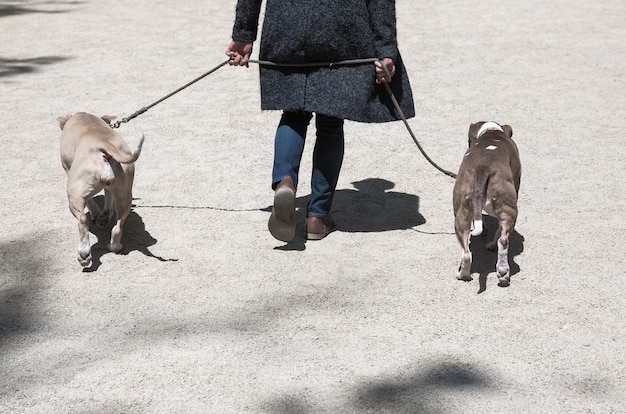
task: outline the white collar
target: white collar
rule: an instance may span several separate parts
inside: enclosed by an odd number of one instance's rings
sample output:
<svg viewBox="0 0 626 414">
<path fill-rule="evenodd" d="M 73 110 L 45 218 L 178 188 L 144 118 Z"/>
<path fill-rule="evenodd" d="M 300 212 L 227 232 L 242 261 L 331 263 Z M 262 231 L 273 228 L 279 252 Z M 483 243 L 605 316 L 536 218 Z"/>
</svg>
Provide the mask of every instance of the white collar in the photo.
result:
<svg viewBox="0 0 626 414">
<path fill-rule="evenodd" d="M 503 132 L 504 132 L 501 126 L 495 122 L 490 121 L 484 123 L 479 130 L 477 134 L 477 138 L 479 138 L 486 132 L 490 130 L 497 130 Z"/>
</svg>

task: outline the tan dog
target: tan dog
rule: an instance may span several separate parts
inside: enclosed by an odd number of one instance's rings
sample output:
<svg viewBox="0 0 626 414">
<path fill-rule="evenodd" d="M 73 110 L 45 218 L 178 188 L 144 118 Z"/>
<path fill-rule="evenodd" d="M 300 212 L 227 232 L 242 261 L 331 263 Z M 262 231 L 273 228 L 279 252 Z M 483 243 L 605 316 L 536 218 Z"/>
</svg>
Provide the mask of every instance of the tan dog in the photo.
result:
<svg viewBox="0 0 626 414">
<path fill-rule="evenodd" d="M 86 207 L 91 215 L 91 219 L 101 226 L 106 225 L 116 213 L 117 221 L 111 232 L 111 239 L 108 249 L 117 253 L 124 247 L 121 243 L 123 224 L 130 212 L 132 200 L 132 188 L 134 177 L 134 163 L 139 157 L 144 139 L 143 133 L 132 150 L 120 135 L 106 123 L 113 117 L 102 118 L 86 113 L 79 113 L 57 118 L 61 129 L 60 151 L 62 164 L 67 174 L 67 192 L 70 211 L 78 221 L 79 237 L 78 260 L 83 267 L 89 267 L 92 260 L 89 236 L 89 224 L 85 210 Z M 105 197 L 104 208 L 102 212 L 92 198 L 103 189 Z"/>
<path fill-rule="evenodd" d="M 472 255 L 469 247 L 470 241 L 470 234 L 474 236 L 482 234 L 483 230 L 482 214 L 483 210 L 489 215 L 498 218 L 499 226 L 493 241 L 487 244 L 487 248 L 495 249 L 497 245 L 498 257 L 496 269 L 501 287 L 510 283 L 510 268 L 508 262 L 509 235 L 514 229 L 518 212 L 517 203 L 521 174 L 521 165 L 517 147 L 512 138 L 512 128 L 507 125 L 500 125 L 494 122 L 479 122 L 470 125 L 468 136 L 468 149 L 460 166 L 453 192 L 453 205 L 455 217 L 455 232 L 463 250 L 460 265 L 456 277 L 462 280 L 471 280 L 471 271 Z"/>
</svg>

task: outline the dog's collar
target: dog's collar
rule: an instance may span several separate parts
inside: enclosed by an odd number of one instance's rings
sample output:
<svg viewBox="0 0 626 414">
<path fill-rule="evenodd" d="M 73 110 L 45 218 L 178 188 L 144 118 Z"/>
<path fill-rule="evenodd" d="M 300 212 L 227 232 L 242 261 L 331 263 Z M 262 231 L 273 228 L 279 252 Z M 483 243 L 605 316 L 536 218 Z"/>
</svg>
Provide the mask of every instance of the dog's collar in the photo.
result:
<svg viewBox="0 0 626 414">
<path fill-rule="evenodd" d="M 477 138 L 479 138 L 485 133 L 490 130 L 496 130 L 502 132 L 504 132 L 502 128 L 499 124 L 495 122 L 490 121 L 484 123 L 479 130 L 477 134 Z"/>
</svg>

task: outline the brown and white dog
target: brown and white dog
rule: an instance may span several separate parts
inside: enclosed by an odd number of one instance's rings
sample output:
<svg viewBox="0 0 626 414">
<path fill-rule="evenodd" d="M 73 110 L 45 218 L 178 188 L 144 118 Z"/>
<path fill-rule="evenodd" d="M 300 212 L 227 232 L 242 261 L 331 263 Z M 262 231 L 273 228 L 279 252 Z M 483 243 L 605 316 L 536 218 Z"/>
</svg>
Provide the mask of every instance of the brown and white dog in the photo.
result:
<svg viewBox="0 0 626 414">
<path fill-rule="evenodd" d="M 85 208 L 90 212 L 92 220 L 100 226 L 105 226 L 116 214 L 117 220 L 111 232 L 111 238 L 108 249 L 117 253 L 124 247 L 121 243 L 123 224 L 130 212 L 132 200 L 132 188 L 134 177 L 134 163 L 139 157 L 144 139 L 142 133 L 132 150 L 119 133 L 116 132 L 106 123 L 114 117 L 101 117 L 83 112 L 57 118 L 62 132 L 60 142 L 61 162 L 67 174 L 67 193 L 70 211 L 77 218 L 79 232 L 78 261 L 84 267 L 90 266 L 92 259 L 89 237 L 89 224 Z M 103 190 L 105 195 L 104 210 L 100 210 L 93 197 Z"/>
<path fill-rule="evenodd" d="M 468 148 L 459 169 L 453 192 L 453 204 L 455 219 L 455 229 L 458 240 L 462 247 L 462 256 L 456 277 L 461 280 L 471 280 L 471 272 L 472 254 L 470 250 L 470 235 L 475 236 L 482 234 L 483 230 L 482 214 L 483 210 L 489 215 L 498 218 L 499 226 L 493 241 L 487 244 L 487 248 L 493 249 L 497 247 L 498 257 L 496 265 L 496 271 L 501 286 L 507 286 L 510 281 L 510 269 L 508 261 L 509 236 L 514 228 L 518 214 L 517 203 L 521 174 L 521 165 L 517 147 L 512 138 L 512 128 L 508 125 L 500 125 L 494 122 L 479 122 L 470 125 L 468 136 Z"/>
</svg>

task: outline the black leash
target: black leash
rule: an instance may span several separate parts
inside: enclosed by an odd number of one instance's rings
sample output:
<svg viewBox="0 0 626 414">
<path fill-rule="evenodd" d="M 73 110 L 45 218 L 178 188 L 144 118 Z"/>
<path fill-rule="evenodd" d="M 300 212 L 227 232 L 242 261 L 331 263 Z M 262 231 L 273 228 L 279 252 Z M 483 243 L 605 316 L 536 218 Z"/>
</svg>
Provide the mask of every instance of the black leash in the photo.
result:
<svg viewBox="0 0 626 414">
<path fill-rule="evenodd" d="M 433 161 L 427 154 L 417 139 L 410 126 L 403 112 L 400 107 L 398 102 L 390 87 L 388 82 L 383 82 L 386 89 L 393 103 L 398 115 L 399 115 L 412 138 L 414 142 L 422 154 L 426 159 L 429 163 L 441 172 L 450 177 L 456 179 L 457 174 L 453 173 L 442 168 Z M 386 79 L 391 79 L 391 76 L 385 64 L 381 61 L 379 61 L 385 73 Z"/>
<path fill-rule="evenodd" d="M 153 107 L 190 86 L 195 83 L 209 75 L 213 73 L 228 63 L 231 59 L 228 59 L 202 75 L 189 82 L 183 86 L 172 92 L 162 98 L 147 106 L 142 108 L 129 116 L 122 119 L 114 122 L 110 124 L 111 128 L 118 128 L 122 123 L 126 123 L 138 116 L 144 113 Z"/>
<path fill-rule="evenodd" d="M 149 110 L 151 108 L 199 81 L 209 75 L 215 72 L 233 59 L 229 58 L 207 72 L 198 77 L 172 92 L 162 98 L 147 106 L 140 109 L 129 116 L 109 124 L 113 128 L 118 128 L 122 123 L 126 123 Z M 281 63 L 276 63 L 268 61 L 253 60 L 249 60 L 250 63 L 254 63 L 265 66 L 296 67 L 322 67 L 326 66 L 331 67 L 342 65 L 355 65 L 367 63 L 373 63 L 379 59 L 370 58 L 368 59 L 361 59 L 347 60 L 335 62 L 305 63 L 301 64 Z"/>
<path fill-rule="evenodd" d="M 263 66 L 286 67 L 327 67 L 331 68 L 336 66 L 357 65 L 369 63 L 380 62 L 381 66 L 385 72 L 386 78 L 391 80 L 391 76 L 385 64 L 379 58 L 365 58 L 363 59 L 353 59 L 334 62 L 300 63 L 277 63 L 269 61 L 259 60 L 249 60 L 248 63 L 255 63 Z M 126 123 L 149 110 L 151 108 L 183 90 L 216 71 L 233 59 L 229 58 L 210 70 L 167 95 L 151 104 L 142 108 L 129 116 L 110 124 L 111 128 L 118 128 L 122 123 Z M 417 139 L 410 126 L 396 98 L 387 82 L 383 82 L 398 115 L 401 119 L 419 150 L 429 163 L 441 172 L 455 179 L 457 175 L 438 166 L 427 154 Z"/>
</svg>

